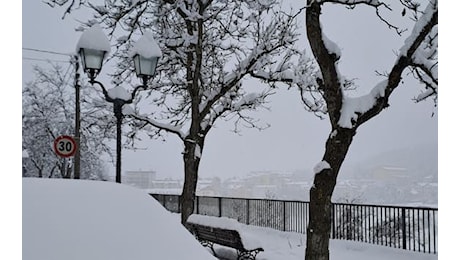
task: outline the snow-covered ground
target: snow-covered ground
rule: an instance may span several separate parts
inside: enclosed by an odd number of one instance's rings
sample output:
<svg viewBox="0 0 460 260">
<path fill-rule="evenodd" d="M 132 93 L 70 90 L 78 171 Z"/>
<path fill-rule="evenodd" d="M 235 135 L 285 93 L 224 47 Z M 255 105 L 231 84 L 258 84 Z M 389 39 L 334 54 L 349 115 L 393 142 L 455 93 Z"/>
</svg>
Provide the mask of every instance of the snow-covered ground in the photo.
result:
<svg viewBox="0 0 460 260">
<path fill-rule="evenodd" d="M 124 185 L 106 182 L 74 180 L 24 178 L 22 183 L 23 195 L 23 260 L 44 259 L 48 260 L 59 259 L 108 259 L 113 260 L 120 259 L 181 259 L 201 260 L 214 259 L 207 249 L 201 246 L 180 224 L 178 214 L 169 213 L 162 206 L 143 191 Z M 265 251 L 258 254 L 257 260 L 295 260 L 304 259 L 305 243 L 305 235 L 296 233 L 282 232 L 265 228 L 243 225 L 242 232 L 258 240 Z M 331 259 L 350 260 L 388 259 L 395 260 L 435 260 L 438 256 L 354 242 L 332 240 L 331 245 Z M 234 249 L 216 246 L 216 252 L 220 258 L 236 259 L 236 253 Z"/>
<path fill-rule="evenodd" d="M 215 258 L 206 251 L 172 214 L 167 211 L 158 203 L 147 194 L 135 188 L 114 183 L 93 181 L 53 179 L 23 178 L 23 260 L 84 260 L 119 260 L 186 259 L 197 259 L 210 260 Z"/>
<path fill-rule="evenodd" d="M 266 228 L 251 226 L 247 226 L 246 232 L 250 233 L 251 237 L 257 238 L 261 245 L 265 251 L 258 254 L 256 260 L 303 260 L 305 252 L 306 238 L 304 234 L 288 232 L 283 232 Z M 433 260 L 437 259 L 437 255 L 414 252 L 369 244 L 350 241 L 336 240 L 331 240 L 330 245 L 330 259 L 333 260 L 412 260 Z M 228 248 L 220 247 L 215 246 L 217 255 L 229 259 L 236 259 L 236 251 Z"/>
</svg>

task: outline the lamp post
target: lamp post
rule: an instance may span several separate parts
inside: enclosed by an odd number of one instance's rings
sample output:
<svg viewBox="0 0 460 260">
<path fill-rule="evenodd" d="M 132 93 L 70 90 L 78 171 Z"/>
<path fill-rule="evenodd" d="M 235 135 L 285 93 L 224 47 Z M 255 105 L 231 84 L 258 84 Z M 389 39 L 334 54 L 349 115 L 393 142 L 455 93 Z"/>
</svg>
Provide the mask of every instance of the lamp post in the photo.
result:
<svg viewBox="0 0 460 260">
<path fill-rule="evenodd" d="M 110 44 L 99 25 L 96 24 L 83 33 L 80 38 L 77 45 L 77 51 L 80 55 L 82 63 L 83 69 L 87 74 L 92 85 L 96 84 L 100 86 L 104 95 L 105 100 L 113 104 L 113 109 L 116 120 L 117 135 L 116 140 L 116 182 L 121 184 L 121 129 L 123 117 L 122 109 L 124 105 L 132 103 L 136 94 L 139 90 L 147 88 L 147 84 L 149 79 L 154 77 L 156 68 L 158 61 L 161 56 L 161 51 L 158 45 L 153 38 L 152 33 L 145 33 L 134 45 L 130 55 L 134 62 L 136 74 L 142 81 L 142 85 L 136 86 L 131 94 L 121 87 L 117 87 L 107 90 L 103 84 L 95 79 L 101 71 L 104 59 L 110 51 Z"/>
</svg>

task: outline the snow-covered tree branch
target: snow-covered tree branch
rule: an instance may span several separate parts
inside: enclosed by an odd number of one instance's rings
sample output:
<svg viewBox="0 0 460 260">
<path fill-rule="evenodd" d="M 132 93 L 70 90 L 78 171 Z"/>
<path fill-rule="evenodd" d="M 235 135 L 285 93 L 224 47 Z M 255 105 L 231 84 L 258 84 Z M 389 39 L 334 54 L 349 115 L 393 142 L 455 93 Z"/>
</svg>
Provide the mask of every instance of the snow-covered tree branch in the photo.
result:
<svg viewBox="0 0 460 260">
<path fill-rule="evenodd" d="M 281 74 L 289 69 L 289 60 L 296 51 L 293 46 L 297 38 L 295 13 L 283 9 L 279 1 L 273 0 L 262 1 L 254 0 L 225 1 L 217 0 L 178 0 L 144 1 L 125 0 L 121 1 L 104 1 L 104 5 L 96 5 L 84 0 L 78 2 L 50 0 L 47 3 L 72 10 L 83 6 L 92 10 L 94 17 L 81 26 L 88 27 L 96 23 L 106 30 L 116 50 L 110 59 L 117 62 L 117 69 L 110 75 L 114 76 L 114 84 L 130 84 L 134 69 L 130 60 L 129 51 L 135 41 L 142 34 L 152 32 L 163 54 L 156 71 L 157 77 L 151 80 L 149 88 L 137 99 L 128 116 L 137 120 L 131 121 L 132 130 L 129 135 L 135 137 L 137 131 L 141 128 L 150 130 L 149 134 L 158 136 L 165 132 L 178 136 L 183 141 L 184 147 L 183 156 L 185 168 L 185 182 L 182 197 L 182 218 L 183 222 L 193 211 L 198 170 L 206 136 L 218 119 L 232 119 L 238 125 L 263 128 L 256 119 L 244 112 L 262 107 L 266 103 L 266 99 L 273 91 L 276 80 L 264 81 L 257 87 L 245 86 L 246 79 L 265 71 L 271 76 L 275 71 Z"/>
<path fill-rule="evenodd" d="M 393 91 L 400 83 L 402 76 L 404 70 L 413 67 L 416 71 L 416 77 L 422 84 L 426 85 L 427 89 L 430 94 L 418 99 L 425 99 L 437 92 L 437 28 L 438 18 L 437 1 L 430 1 L 422 16 L 417 22 L 412 32 L 406 40 L 404 46 L 401 47 L 399 55 L 392 69 L 388 76 L 388 81 L 384 84 L 378 84 L 371 92 L 369 98 L 375 100 L 375 103 L 365 111 L 356 111 L 357 118 L 356 122 L 357 126 L 365 122 L 381 112 L 385 108 L 389 106 L 388 102 L 389 98 Z"/>
<path fill-rule="evenodd" d="M 28 157 L 32 164 L 26 167 L 26 176 L 45 177 L 70 178 L 72 168 L 67 166 L 65 162 L 54 153 L 52 146 L 54 139 L 60 135 L 73 135 L 74 131 L 75 101 L 72 86 L 73 76 L 69 69 L 71 65 L 65 69 L 53 64 L 52 69 L 48 70 L 37 66 L 34 71 L 35 75 L 34 81 L 27 83 L 23 91 L 23 149 L 27 151 Z M 104 179 L 103 164 L 100 158 L 101 153 L 110 151 L 103 141 L 110 139 L 113 134 L 107 122 L 109 114 L 105 105 L 101 106 L 97 101 L 89 98 L 94 95 L 90 88 L 86 88 L 82 91 L 85 93 L 82 104 L 81 138 L 80 142 L 82 161 L 81 178 L 86 179 L 90 178 L 97 179 Z M 57 169 L 61 174 L 55 174 Z"/>
<path fill-rule="evenodd" d="M 307 236 L 307 247 L 305 259 L 312 260 L 329 259 L 328 243 L 330 231 L 331 198 L 340 169 L 359 126 L 376 116 L 389 106 L 389 98 L 405 76 L 404 71 L 408 70 L 420 83 L 426 90 L 414 99 L 420 101 L 432 97 L 436 103 L 438 81 L 437 68 L 438 64 L 437 45 L 438 4 L 436 0 L 431 0 L 425 3 L 426 7 L 423 11 L 419 9 L 421 5 L 417 1 L 403 0 L 399 1 L 403 8 L 402 16 L 406 15 L 406 9 L 412 12 L 415 23 L 412 30 L 399 50 L 394 63 L 387 74 L 379 74 L 387 78 L 371 87 L 368 94 L 356 97 L 349 96 L 345 90 L 350 86 L 350 82 L 339 71 L 338 64 L 342 57 L 340 47 L 325 35 L 320 19 L 321 15 L 328 9 L 323 5 L 327 3 L 352 8 L 356 5 L 365 5 L 375 8 L 377 18 L 400 35 L 406 30 L 391 23 L 389 19 L 383 17 L 379 9 L 383 7 L 391 11 L 393 10 L 387 2 L 375 0 L 313 0 L 307 1 L 306 18 L 307 37 L 315 59 L 319 67 L 319 72 L 316 77 L 317 86 L 312 88 L 303 88 L 301 95 L 304 100 L 306 91 L 319 92 L 324 102 L 331 126 L 331 132 L 325 144 L 325 150 L 321 164 L 328 167 L 316 167 L 314 184 L 310 191 L 310 215 Z M 312 80 L 305 80 L 307 86 L 311 85 Z M 318 103 L 312 102 L 308 106 L 313 107 Z M 319 100 L 313 97 L 313 101 Z"/>
</svg>

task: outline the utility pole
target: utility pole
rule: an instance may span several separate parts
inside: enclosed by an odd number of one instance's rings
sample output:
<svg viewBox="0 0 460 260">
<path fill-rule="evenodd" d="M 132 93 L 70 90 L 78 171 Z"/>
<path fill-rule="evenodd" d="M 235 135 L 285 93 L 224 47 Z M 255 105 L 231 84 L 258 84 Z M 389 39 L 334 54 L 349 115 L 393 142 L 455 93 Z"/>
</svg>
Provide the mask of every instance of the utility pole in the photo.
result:
<svg viewBox="0 0 460 260">
<path fill-rule="evenodd" d="M 75 84 L 74 82 L 75 88 L 75 138 L 74 136 L 77 148 L 76 146 L 76 151 L 74 159 L 74 179 L 80 179 L 80 97 L 79 72 L 79 68 L 78 55 L 74 55 L 73 60 L 73 61 L 75 65 Z"/>
</svg>

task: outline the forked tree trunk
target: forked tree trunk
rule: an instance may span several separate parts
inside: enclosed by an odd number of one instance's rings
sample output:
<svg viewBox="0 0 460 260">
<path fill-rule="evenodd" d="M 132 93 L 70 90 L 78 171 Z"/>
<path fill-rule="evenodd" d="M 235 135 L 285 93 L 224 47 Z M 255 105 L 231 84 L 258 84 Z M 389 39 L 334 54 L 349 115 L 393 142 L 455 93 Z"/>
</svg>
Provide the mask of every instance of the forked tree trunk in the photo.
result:
<svg viewBox="0 0 460 260">
<path fill-rule="evenodd" d="M 322 160 L 329 164 L 331 168 L 324 169 L 315 174 L 314 184 L 310 190 L 309 221 L 307 231 L 307 245 L 305 257 L 306 260 L 329 260 L 329 239 L 331 231 L 331 216 L 332 204 L 331 199 L 336 183 L 338 173 L 348 151 L 355 133 L 354 129 L 345 129 L 341 128 L 336 130 L 331 134 L 326 143 L 326 150 Z"/>
<path fill-rule="evenodd" d="M 307 0 L 306 21 L 307 36 L 313 53 L 322 73 L 322 80 L 318 81 L 319 87 L 323 92 L 323 96 L 326 102 L 330 122 L 332 130 L 326 143 L 326 148 L 322 160 L 328 163 L 330 167 L 322 170 L 317 170 L 314 180 L 314 184 L 310 190 L 309 221 L 307 229 L 307 246 L 305 256 L 306 260 L 329 260 L 329 239 L 331 231 L 331 198 L 335 187 L 338 174 L 349 148 L 356 130 L 343 128 L 337 124 L 341 116 L 342 100 L 342 91 L 340 78 L 336 70 L 336 63 L 339 58 L 336 54 L 327 49 L 323 40 L 323 34 L 320 22 L 321 7 L 321 3 L 311 1 Z"/>
<path fill-rule="evenodd" d="M 339 123 L 344 106 L 343 101 L 343 83 L 336 66 L 340 59 L 340 55 L 324 35 L 320 21 L 323 1 L 307 0 L 306 20 L 307 37 L 314 56 L 320 68 L 322 77 L 317 79 L 318 87 L 326 103 L 327 111 L 332 128 L 332 131 L 327 141 L 323 160 L 329 164 L 331 168 L 323 169 L 318 169 L 314 180 L 314 184 L 310 191 L 309 223 L 307 233 L 307 247 L 305 255 L 305 260 L 329 260 L 329 240 L 331 229 L 331 198 L 335 187 L 338 174 L 358 127 L 377 115 L 384 109 L 389 106 L 388 101 L 391 94 L 401 82 L 403 71 L 410 66 L 414 66 L 422 70 L 426 75 L 420 77 L 421 82 L 427 85 L 427 89 L 433 89 L 432 93 L 437 95 L 437 52 L 426 51 L 432 48 L 424 46 L 424 40 L 428 39 L 430 43 L 425 45 L 431 45 L 436 42 L 433 46 L 437 47 L 437 29 L 435 32 L 436 36 L 430 35 L 431 31 L 438 23 L 437 1 L 429 2 L 427 9 L 427 16 L 419 20 L 413 32 L 418 35 L 412 35 L 406 43 L 401 54 L 397 59 L 388 76 L 388 80 L 379 84 L 385 84 L 385 90 L 381 89 L 382 85 L 376 85 L 372 91 L 378 91 L 378 95 L 374 96 L 373 105 L 364 111 L 356 112 L 351 122 L 352 129 L 342 128 Z M 420 58 L 422 54 L 415 51 L 422 45 L 427 49 L 423 51 L 435 56 L 436 63 L 428 62 L 429 56 Z M 377 1 L 355 1 L 378 8 L 381 3 Z M 349 5 L 349 1 L 325 1 Z M 423 64 L 417 64 L 421 58 Z M 425 63 L 432 67 L 426 67 Z"/>
</svg>

